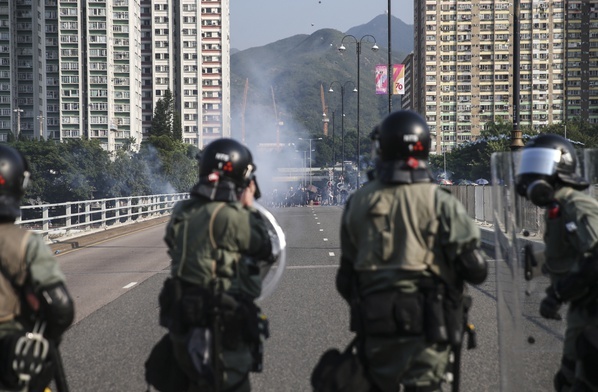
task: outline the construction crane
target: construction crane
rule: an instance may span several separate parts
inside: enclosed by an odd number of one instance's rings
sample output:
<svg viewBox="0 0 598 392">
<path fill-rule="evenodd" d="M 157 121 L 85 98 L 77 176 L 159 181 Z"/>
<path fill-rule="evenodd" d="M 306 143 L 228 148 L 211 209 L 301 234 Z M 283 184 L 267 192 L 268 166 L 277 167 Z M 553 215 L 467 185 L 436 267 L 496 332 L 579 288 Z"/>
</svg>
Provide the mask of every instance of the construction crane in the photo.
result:
<svg viewBox="0 0 598 392">
<path fill-rule="evenodd" d="M 321 98 L 322 110 L 323 132 L 324 136 L 328 136 L 328 125 L 329 121 L 328 114 L 328 108 L 325 103 L 325 99 L 324 90 L 323 84 L 321 84 Z"/>
<path fill-rule="evenodd" d="M 241 138 L 243 145 L 245 142 L 245 116 L 247 100 L 248 90 L 249 86 L 248 82 L 248 78 L 247 78 L 245 83 L 243 99 L 242 104 L 241 121 L 242 121 L 241 125 L 241 129 L 242 133 Z"/>
</svg>

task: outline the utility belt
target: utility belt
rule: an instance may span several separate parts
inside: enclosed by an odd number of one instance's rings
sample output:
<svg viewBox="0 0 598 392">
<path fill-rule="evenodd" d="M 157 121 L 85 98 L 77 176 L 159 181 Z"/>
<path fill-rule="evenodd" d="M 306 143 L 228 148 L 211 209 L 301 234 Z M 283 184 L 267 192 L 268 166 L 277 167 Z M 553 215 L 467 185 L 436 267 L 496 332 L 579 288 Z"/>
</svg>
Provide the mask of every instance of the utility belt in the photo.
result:
<svg viewBox="0 0 598 392">
<path fill-rule="evenodd" d="M 371 293 L 359 301 L 355 301 L 351 307 L 352 330 L 360 334 L 364 334 L 368 336 L 424 336 L 429 343 L 447 343 L 454 346 L 461 345 L 464 330 L 466 326 L 467 312 L 471 304 L 471 297 L 462 295 L 463 293 L 434 279 L 423 279 L 417 292 L 403 292 L 396 289 Z M 467 331 L 473 333 L 473 329 Z"/>
<path fill-rule="evenodd" d="M 269 337 L 269 326 L 268 320 L 251 298 L 223 293 L 215 295 L 208 289 L 184 282 L 177 278 L 168 278 L 165 282 L 159 297 L 160 311 L 160 325 L 167 328 L 174 334 L 183 335 L 195 328 L 214 329 L 217 321 L 217 327 L 222 335 L 222 348 L 228 350 L 236 350 L 242 342 L 250 346 L 254 360 L 253 371 L 258 372 L 262 370 L 263 348 L 263 341 Z"/>
</svg>

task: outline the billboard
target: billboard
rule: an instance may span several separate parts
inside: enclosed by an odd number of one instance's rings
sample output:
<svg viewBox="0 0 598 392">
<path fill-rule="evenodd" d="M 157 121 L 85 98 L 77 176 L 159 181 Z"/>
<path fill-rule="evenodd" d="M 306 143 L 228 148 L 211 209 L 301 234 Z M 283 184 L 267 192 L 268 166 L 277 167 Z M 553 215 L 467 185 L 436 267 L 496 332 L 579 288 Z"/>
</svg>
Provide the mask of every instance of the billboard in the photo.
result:
<svg viewBox="0 0 598 392">
<path fill-rule="evenodd" d="M 404 64 L 394 64 L 393 67 L 393 94 L 404 95 L 405 91 L 405 69 Z"/>
<path fill-rule="evenodd" d="M 394 64 L 392 67 L 393 71 L 392 80 L 392 94 L 404 95 L 405 91 L 405 69 L 404 64 Z M 377 65 L 375 69 L 375 76 L 376 94 L 388 94 L 388 65 Z"/>
<path fill-rule="evenodd" d="M 377 65 L 375 69 L 375 76 L 376 94 L 388 94 L 388 79 L 387 75 L 388 67 L 387 65 Z"/>
</svg>

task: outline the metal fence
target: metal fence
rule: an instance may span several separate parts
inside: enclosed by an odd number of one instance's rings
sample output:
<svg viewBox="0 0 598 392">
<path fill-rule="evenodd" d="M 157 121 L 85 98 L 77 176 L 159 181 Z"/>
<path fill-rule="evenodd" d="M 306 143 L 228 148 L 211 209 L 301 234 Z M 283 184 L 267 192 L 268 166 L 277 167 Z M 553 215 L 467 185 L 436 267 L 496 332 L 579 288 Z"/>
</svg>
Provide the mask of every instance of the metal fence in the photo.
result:
<svg viewBox="0 0 598 392">
<path fill-rule="evenodd" d="M 40 233 L 48 240 L 109 228 L 115 226 L 129 224 L 170 214 L 171 209 L 177 201 L 189 198 L 189 193 L 177 193 L 143 196 L 127 197 L 48 204 L 21 206 L 22 217 L 15 222 L 23 227 Z M 441 185 L 450 191 L 466 208 L 468 215 L 480 223 L 489 225 L 493 224 L 493 187 L 489 185 Z M 521 203 L 518 210 L 519 227 L 523 228 L 540 238 L 543 234 L 543 219 L 544 211 L 523 198 L 518 198 Z M 590 194 L 598 199 L 598 185 L 590 187 Z"/>
<path fill-rule="evenodd" d="M 441 185 L 450 191 L 465 207 L 469 216 L 481 223 L 490 224 L 494 224 L 493 212 L 494 206 L 493 201 L 494 193 L 492 185 Z M 530 234 L 540 238 L 543 236 L 544 228 L 544 216 L 545 210 L 536 206 L 522 197 L 517 198 L 519 204 L 517 210 L 518 227 L 527 230 Z M 591 196 L 598 199 L 598 185 L 592 185 L 588 191 Z"/>
<path fill-rule="evenodd" d="M 101 230 L 151 219 L 170 214 L 172 208 L 177 201 L 188 198 L 189 193 L 178 193 L 174 194 L 165 194 L 80 201 L 55 204 L 27 205 L 21 207 L 21 218 L 15 222 L 22 227 L 42 234 L 47 241 L 62 237 L 83 234 L 95 230 Z"/>
</svg>

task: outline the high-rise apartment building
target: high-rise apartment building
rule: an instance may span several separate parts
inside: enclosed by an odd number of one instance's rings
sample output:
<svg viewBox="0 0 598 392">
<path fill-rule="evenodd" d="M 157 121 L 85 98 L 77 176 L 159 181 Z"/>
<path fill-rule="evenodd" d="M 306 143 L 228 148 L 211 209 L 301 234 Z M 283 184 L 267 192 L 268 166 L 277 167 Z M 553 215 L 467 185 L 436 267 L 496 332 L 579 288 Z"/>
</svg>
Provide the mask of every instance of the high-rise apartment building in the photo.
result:
<svg viewBox="0 0 598 392">
<path fill-rule="evenodd" d="M 183 131 L 183 140 L 200 148 L 214 139 L 230 135 L 230 73 L 229 0 L 141 0 L 142 4 L 143 131 L 146 135 L 151 127 L 153 105 L 169 88 L 174 94 L 177 111 L 180 115 Z"/>
<path fill-rule="evenodd" d="M 228 0 L 6 0 L 0 0 L 0 141 L 6 141 L 9 129 L 28 137 L 56 139 L 81 138 L 99 139 L 104 147 L 110 151 L 123 144 L 131 144 L 135 149 L 150 129 L 155 104 L 169 89 L 174 96 L 176 112 L 180 114 L 184 141 L 201 147 L 216 138 L 230 135 L 230 110 L 229 11 Z"/>
<path fill-rule="evenodd" d="M 513 111 L 513 30 L 514 2 L 510 0 L 474 0 L 470 1 L 450 0 L 414 0 L 414 21 L 415 39 L 412 75 L 410 79 L 412 95 L 407 107 L 424 114 L 432 130 L 432 150 L 438 153 L 451 149 L 460 143 L 474 139 L 481 131 L 486 122 L 499 120 L 512 121 Z M 520 0 L 520 102 L 520 126 L 530 126 L 537 130 L 546 125 L 576 118 L 598 124 L 598 1 L 578 0 L 557 1 L 535 0 Z"/>
</svg>

